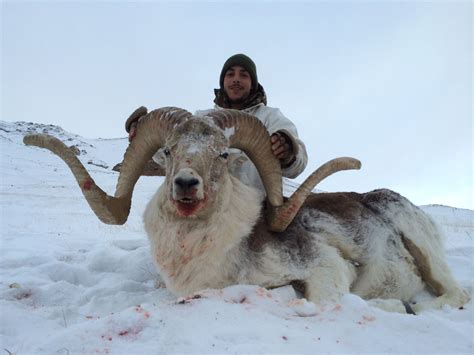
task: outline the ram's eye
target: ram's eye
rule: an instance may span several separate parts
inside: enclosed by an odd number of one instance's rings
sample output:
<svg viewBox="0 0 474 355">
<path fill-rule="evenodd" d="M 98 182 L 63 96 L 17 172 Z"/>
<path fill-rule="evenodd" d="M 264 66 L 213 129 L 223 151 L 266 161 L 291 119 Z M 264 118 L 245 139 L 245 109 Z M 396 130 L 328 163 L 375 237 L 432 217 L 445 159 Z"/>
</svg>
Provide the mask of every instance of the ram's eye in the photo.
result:
<svg viewBox="0 0 474 355">
<path fill-rule="evenodd" d="M 223 159 L 227 159 L 229 155 L 227 152 L 223 152 L 225 153 L 222 153 L 218 156 Z"/>
<path fill-rule="evenodd" d="M 163 153 L 166 155 L 164 156 L 169 156 L 170 154 L 170 150 L 168 148 L 164 148 Z"/>
</svg>

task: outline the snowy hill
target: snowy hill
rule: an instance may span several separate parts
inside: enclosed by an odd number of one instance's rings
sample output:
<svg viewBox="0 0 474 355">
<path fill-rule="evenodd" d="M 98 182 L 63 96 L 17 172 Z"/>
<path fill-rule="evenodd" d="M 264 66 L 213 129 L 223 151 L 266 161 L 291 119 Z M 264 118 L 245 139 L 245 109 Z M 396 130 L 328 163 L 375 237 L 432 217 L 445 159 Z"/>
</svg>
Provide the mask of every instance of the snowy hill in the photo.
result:
<svg viewBox="0 0 474 355">
<path fill-rule="evenodd" d="M 462 310 L 448 308 L 424 312 L 416 316 L 387 313 L 368 306 L 366 302 L 354 295 L 346 295 L 338 305 L 315 305 L 298 298 L 291 287 L 268 290 L 254 286 L 237 285 L 221 290 L 208 290 L 193 298 L 177 299 L 164 287 L 150 257 L 148 244 L 141 222 L 141 215 L 146 203 L 163 180 L 158 177 L 141 177 L 136 186 L 130 218 L 124 226 L 109 226 L 101 223 L 90 210 L 66 165 L 48 151 L 22 145 L 23 134 L 34 132 L 44 132 L 57 136 L 68 144 L 76 146 L 79 156 L 99 185 L 110 194 L 114 192 L 118 174 L 110 169 L 123 158 L 127 139 L 85 139 L 54 126 L 20 122 L 12 123 L 0 121 L 1 181 L 0 337 L 0 347 L 8 353 L 21 354 L 42 353 L 49 354 L 100 353 L 123 354 L 192 353 L 319 353 L 323 352 L 432 353 L 473 353 L 474 313 L 471 300 Z M 456 277 L 472 295 L 474 244 L 474 211 L 431 205 L 422 207 L 445 231 L 448 261 Z M 287 183 L 284 190 L 291 191 L 296 185 Z"/>
</svg>

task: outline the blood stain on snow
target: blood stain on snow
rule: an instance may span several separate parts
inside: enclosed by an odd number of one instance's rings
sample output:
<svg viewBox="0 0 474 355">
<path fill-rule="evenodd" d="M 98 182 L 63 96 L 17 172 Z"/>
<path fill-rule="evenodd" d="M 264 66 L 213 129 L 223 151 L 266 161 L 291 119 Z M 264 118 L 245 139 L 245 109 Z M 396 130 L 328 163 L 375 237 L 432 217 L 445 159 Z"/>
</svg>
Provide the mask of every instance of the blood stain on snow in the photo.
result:
<svg viewBox="0 0 474 355">
<path fill-rule="evenodd" d="M 266 289 L 261 287 L 257 289 L 256 292 L 259 297 L 264 297 L 271 298 L 274 296 Z"/>
<path fill-rule="evenodd" d="M 376 318 L 372 316 L 363 315 L 362 320 L 357 321 L 357 324 L 362 325 L 364 325 L 369 322 L 375 321 Z"/>
<path fill-rule="evenodd" d="M 122 337 L 130 337 L 130 339 L 136 339 L 143 329 L 144 328 L 140 325 L 138 324 L 134 327 L 130 327 L 121 331 L 120 330 L 117 334 Z"/>
<path fill-rule="evenodd" d="M 32 296 L 32 292 L 30 291 L 24 291 L 26 292 L 22 292 L 14 296 L 16 298 L 14 299 L 20 300 L 30 298 Z"/>
<path fill-rule="evenodd" d="M 151 314 L 146 310 L 141 307 L 141 305 L 137 305 L 135 308 L 135 311 L 138 313 L 143 314 L 143 317 L 146 319 L 150 318 Z"/>
</svg>

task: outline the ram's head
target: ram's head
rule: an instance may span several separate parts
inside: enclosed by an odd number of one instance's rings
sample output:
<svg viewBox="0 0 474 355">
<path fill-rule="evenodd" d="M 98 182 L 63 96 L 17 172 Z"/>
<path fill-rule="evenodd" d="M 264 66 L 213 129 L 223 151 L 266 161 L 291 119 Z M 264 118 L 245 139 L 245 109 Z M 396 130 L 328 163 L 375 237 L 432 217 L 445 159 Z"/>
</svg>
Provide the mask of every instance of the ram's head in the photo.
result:
<svg viewBox="0 0 474 355">
<path fill-rule="evenodd" d="M 281 198 L 281 175 L 278 164 L 272 158 L 268 163 L 268 155 L 270 151 L 268 136 L 264 127 L 259 121 L 239 112 L 219 111 L 204 117 L 189 116 L 173 127 L 168 127 L 166 137 L 160 146 L 165 157 L 166 175 L 165 184 L 169 202 L 169 208 L 173 208 L 180 217 L 203 217 L 213 213 L 218 206 L 222 205 L 219 200 L 227 198 L 228 194 L 222 190 L 232 190 L 229 174 L 229 149 L 234 148 L 241 148 L 254 161 L 262 176 L 266 176 L 266 182 L 270 190 L 280 191 L 277 198 Z M 142 119 L 139 131 L 145 123 Z M 278 199 L 275 204 L 282 204 Z"/>
<path fill-rule="evenodd" d="M 212 213 L 212 207 L 220 196 L 219 191 L 225 183 L 230 180 L 225 178 L 229 174 L 227 161 L 229 148 L 237 148 L 245 152 L 255 165 L 262 179 L 267 195 L 268 212 L 267 221 L 270 230 L 283 231 L 293 219 L 307 196 L 318 182 L 336 171 L 360 168 L 360 162 L 350 158 L 339 158 L 323 165 L 306 180 L 289 200 L 283 203 L 281 170 L 279 162 L 272 153 L 270 140 L 267 130 L 257 118 L 239 111 L 231 110 L 216 110 L 203 117 L 195 116 L 180 108 L 166 107 L 150 112 L 140 120 L 135 139 L 130 144 L 125 154 L 114 198 L 108 195 L 96 185 L 90 175 L 71 150 L 54 137 L 43 135 L 31 135 L 24 138 L 25 144 L 38 146 L 49 149 L 62 158 L 69 166 L 77 180 L 87 201 L 100 220 L 109 224 L 123 224 L 128 219 L 134 187 L 146 164 L 157 151 L 162 148 L 167 160 L 165 185 L 169 194 L 169 208 L 173 208 L 181 218 L 197 217 Z"/>
</svg>

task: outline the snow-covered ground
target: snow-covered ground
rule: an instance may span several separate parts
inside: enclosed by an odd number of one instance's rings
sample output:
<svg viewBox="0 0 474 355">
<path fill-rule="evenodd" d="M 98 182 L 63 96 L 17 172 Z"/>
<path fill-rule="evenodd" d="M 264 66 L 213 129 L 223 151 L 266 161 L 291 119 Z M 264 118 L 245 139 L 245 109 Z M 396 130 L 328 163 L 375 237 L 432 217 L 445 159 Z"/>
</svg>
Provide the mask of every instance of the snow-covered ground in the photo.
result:
<svg viewBox="0 0 474 355">
<path fill-rule="evenodd" d="M 98 353 L 125 354 L 190 353 L 405 353 L 473 353 L 474 313 L 471 300 L 462 310 L 449 308 L 428 311 L 416 316 L 388 313 L 368 306 L 365 301 L 354 295 L 347 295 L 336 305 L 315 305 L 297 297 L 291 287 L 268 290 L 255 286 L 237 285 L 221 290 L 207 290 L 194 297 L 179 300 L 164 287 L 154 267 L 141 221 L 141 215 L 147 201 L 163 180 L 156 177 L 142 177 L 136 186 L 131 214 L 125 226 L 109 226 L 101 223 L 90 210 L 67 166 L 49 151 L 22 145 L 22 136 L 28 132 L 48 132 L 81 150 L 80 158 L 87 166 L 96 182 L 110 194 L 114 192 L 118 174 L 110 169 L 121 160 L 127 144 L 127 139 L 87 139 L 65 132 L 58 127 L 26 123 L 11 123 L 0 121 L 1 182 L 0 309 L 0 351 L 15 354 L 43 353 L 48 354 Z M 473 290 L 474 212 L 445 206 L 422 206 L 446 232 L 446 247 L 448 261 L 456 277 L 471 294 Z M 285 189 L 292 190 L 295 186 L 288 184 Z"/>
</svg>

